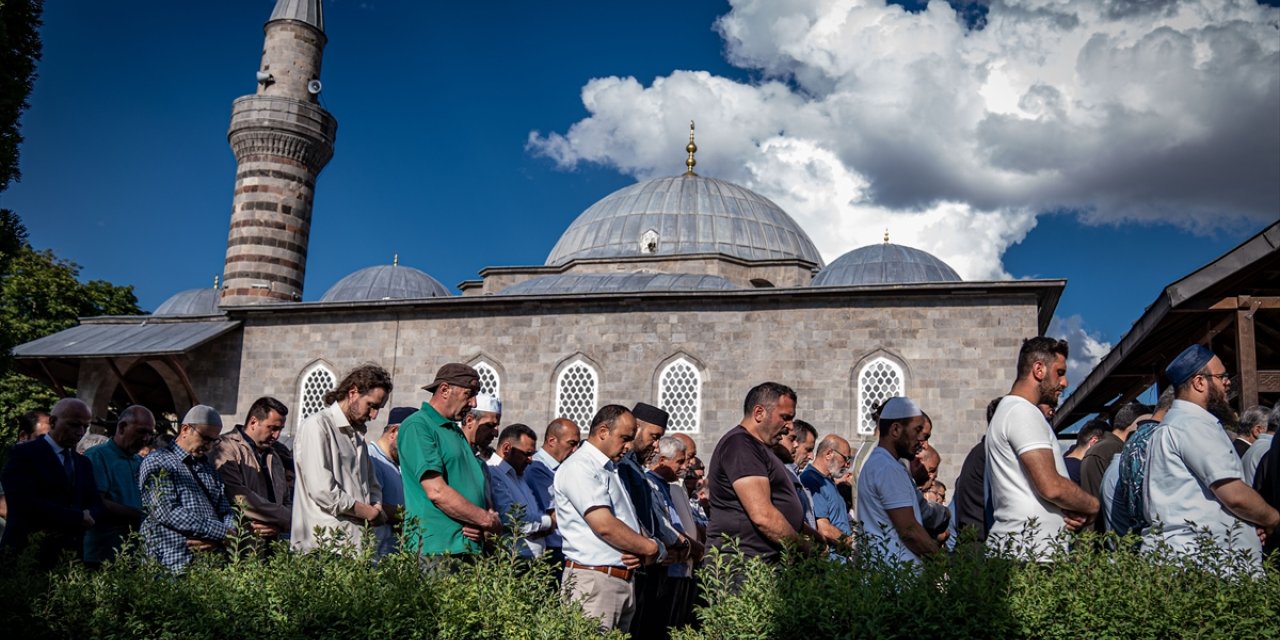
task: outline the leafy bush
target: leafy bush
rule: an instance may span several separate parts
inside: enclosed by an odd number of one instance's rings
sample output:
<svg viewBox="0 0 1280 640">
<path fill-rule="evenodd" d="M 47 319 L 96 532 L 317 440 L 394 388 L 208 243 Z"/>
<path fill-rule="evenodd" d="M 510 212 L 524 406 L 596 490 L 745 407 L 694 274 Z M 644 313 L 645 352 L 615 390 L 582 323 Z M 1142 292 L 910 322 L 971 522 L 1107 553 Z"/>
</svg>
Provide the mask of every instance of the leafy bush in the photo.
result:
<svg viewBox="0 0 1280 640">
<path fill-rule="evenodd" d="M 1144 553 L 1135 550 L 1135 540 L 1085 536 L 1079 537 L 1051 563 L 1025 563 L 1006 556 L 987 556 L 981 546 L 963 539 L 952 556 L 912 567 L 883 563 L 863 546 L 846 561 L 788 551 L 776 566 L 713 552 L 700 574 L 705 602 L 698 608 L 699 626 L 673 630 L 675 640 L 712 640 L 945 637 L 950 638 L 1280 638 L 1280 575 L 1253 576 L 1241 570 L 1220 578 L 1240 560 L 1206 545 L 1195 557 L 1176 557 L 1165 549 Z M 205 555 L 178 575 L 141 556 L 133 542 L 120 559 L 94 571 L 70 562 L 51 574 L 42 574 L 28 558 L 19 558 L 0 572 L 0 628 L 24 638 L 65 637 L 191 639 L 235 637 L 306 638 L 502 638 L 562 640 L 597 636 L 597 624 L 576 606 L 561 602 L 549 566 L 501 552 L 469 562 L 452 559 L 428 563 L 408 552 L 377 560 L 337 540 L 326 541 L 319 552 L 291 553 L 281 542 L 266 550 L 247 538 L 238 538 L 226 555 Z M 495 548 L 511 549 L 509 539 Z"/>
</svg>

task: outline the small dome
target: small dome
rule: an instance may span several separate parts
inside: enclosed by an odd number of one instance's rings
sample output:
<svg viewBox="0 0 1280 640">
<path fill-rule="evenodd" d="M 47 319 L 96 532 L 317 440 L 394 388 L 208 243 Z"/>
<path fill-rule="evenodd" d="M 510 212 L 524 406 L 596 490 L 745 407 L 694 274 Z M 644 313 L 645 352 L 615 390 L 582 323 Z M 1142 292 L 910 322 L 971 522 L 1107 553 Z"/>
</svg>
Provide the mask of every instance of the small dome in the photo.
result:
<svg viewBox="0 0 1280 640">
<path fill-rule="evenodd" d="M 703 290 L 727 290 L 740 288 L 724 278 L 712 275 L 669 273 L 587 273 L 583 274 L 561 274 L 538 277 L 509 286 L 497 295 L 539 295 L 581 293 L 645 292 Z"/>
<path fill-rule="evenodd" d="M 920 283 L 958 282 L 963 279 L 946 263 L 929 253 L 915 248 L 885 242 L 852 250 L 839 257 L 815 276 L 811 284 L 817 286 L 903 284 Z"/>
<path fill-rule="evenodd" d="M 394 264 L 373 266 L 359 270 L 343 278 L 329 288 L 319 300 L 323 302 L 338 302 L 447 297 L 451 295 L 447 288 L 431 276 L 414 268 Z"/>
<path fill-rule="evenodd" d="M 218 289 L 210 287 L 184 290 L 173 295 L 156 308 L 152 315 L 161 316 L 213 315 L 220 314 L 219 304 L 220 298 Z"/>
<path fill-rule="evenodd" d="M 801 259 L 822 266 L 823 260 L 810 238 L 786 212 L 765 197 L 732 183 L 690 174 L 641 182 L 616 191 L 588 208 L 566 229 L 546 260 L 548 266 L 564 265 L 576 259 L 720 253 L 748 260 Z"/>
</svg>

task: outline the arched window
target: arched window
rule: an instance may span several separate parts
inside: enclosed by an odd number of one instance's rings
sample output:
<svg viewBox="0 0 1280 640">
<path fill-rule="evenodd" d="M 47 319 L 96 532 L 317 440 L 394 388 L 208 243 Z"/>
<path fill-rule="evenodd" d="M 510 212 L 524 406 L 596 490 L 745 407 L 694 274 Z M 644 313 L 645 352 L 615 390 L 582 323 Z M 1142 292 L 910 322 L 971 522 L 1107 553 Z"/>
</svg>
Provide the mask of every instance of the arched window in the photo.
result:
<svg viewBox="0 0 1280 640">
<path fill-rule="evenodd" d="M 570 419 L 584 427 L 588 426 L 597 409 L 598 383 L 598 375 L 594 368 L 581 359 L 575 359 L 561 369 L 557 376 L 556 387 L 556 416 Z"/>
<path fill-rule="evenodd" d="M 904 395 L 904 377 L 901 367 L 887 358 L 878 357 L 864 364 L 858 376 L 858 408 L 859 414 L 858 433 L 862 435 L 875 435 L 876 425 L 873 415 L 874 409 L 890 397 Z"/>
<path fill-rule="evenodd" d="M 501 398 L 500 389 L 501 382 L 500 377 L 496 369 L 486 362 L 477 362 L 474 367 L 479 375 L 480 381 L 480 392 L 489 394 L 497 398 Z"/>
<path fill-rule="evenodd" d="M 303 420 L 325 408 L 323 397 L 336 386 L 336 375 L 322 363 L 316 363 L 307 369 L 301 377 L 298 406 L 298 425 Z"/>
<path fill-rule="evenodd" d="M 697 433 L 700 429 L 702 375 L 695 365 L 681 356 L 663 367 L 659 376 L 659 385 L 658 398 L 659 406 L 670 414 L 668 432 Z"/>
</svg>

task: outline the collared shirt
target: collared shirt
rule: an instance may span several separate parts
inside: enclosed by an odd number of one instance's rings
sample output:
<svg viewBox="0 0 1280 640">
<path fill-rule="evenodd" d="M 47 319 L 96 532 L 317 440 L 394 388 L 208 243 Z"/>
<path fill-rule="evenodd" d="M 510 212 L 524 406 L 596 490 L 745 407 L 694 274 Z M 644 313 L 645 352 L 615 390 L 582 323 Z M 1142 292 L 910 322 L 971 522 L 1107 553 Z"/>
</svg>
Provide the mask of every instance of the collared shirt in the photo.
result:
<svg viewBox="0 0 1280 640">
<path fill-rule="evenodd" d="M 900 535 L 888 516 L 888 511 L 910 506 L 914 519 L 924 527 L 919 506 L 919 494 L 909 472 L 887 449 L 878 445 L 868 457 L 860 473 L 858 481 L 858 518 L 873 545 L 873 549 L 885 560 L 898 562 L 919 561 L 918 557 L 903 543 Z"/>
<path fill-rule="evenodd" d="M 1202 407 L 1187 401 L 1175 400 L 1163 422 L 1152 435 L 1145 479 L 1146 517 L 1153 525 L 1144 531 L 1144 548 L 1163 538 L 1176 552 L 1191 554 L 1195 552 L 1197 532 L 1207 529 L 1214 543 L 1222 549 L 1246 550 L 1257 570 L 1261 571 L 1261 543 L 1252 526 L 1239 520 L 1219 502 L 1212 489 L 1213 484 L 1222 480 L 1243 478 L 1241 462 L 1219 420 Z"/>
<path fill-rule="evenodd" d="M 697 539 L 697 529 L 698 521 L 692 510 L 690 498 L 681 478 L 669 483 L 669 490 L 682 531 L 691 539 Z M 684 565 L 682 576 L 691 576 L 694 564 L 692 558 L 677 564 Z"/>
<path fill-rule="evenodd" d="M 509 463 L 495 452 L 487 461 L 490 472 L 496 509 L 507 526 L 518 521 L 520 531 L 525 537 L 520 543 L 518 552 L 521 557 L 531 558 L 540 556 L 545 550 L 545 536 L 538 535 L 552 529 L 552 518 L 538 509 L 537 501 L 533 493 L 524 480 Z"/>
<path fill-rule="evenodd" d="M 374 472 L 362 434 L 351 425 L 338 404 L 335 403 L 306 419 L 298 430 L 294 445 L 296 471 L 294 500 L 292 514 L 292 545 L 299 550 L 310 550 L 317 545 L 315 527 L 337 530 L 359 549 L 363 543 L 363 531 L 367 522 L 354 514 L 355 502 L 370 504 L 382 502 L 382 491 Z"/>
<path fill-rule="evenodd" d="M 174 442 L 167 446 L 157 449 L 144 458 L 140 470 L 139 488 L 146 514 L 141 531 L 145 541 L 147 552 L 165 566 L 174 570 L 182 569 L 192 560 L 193 554 L 186 544 L 188 538 L 220 542 L 234 526 L 234 512 L 226 498 L 220 476 L 206 460 L 194 458 Z"/>
<path fill-rule="evenodd" d="M 676 543 L 680 534 L 673 526 L 663 507 L 654 500 L 646 476 L 646 472 L 634 450 L 625 454 L 618 464 L 618 473 L 637 513 L 641 527 L 641 531 L 644 535 L 657 538 L 664 544 L 669 546 Z"/>
<path fill-rule="evenodd" d="M 835 527 L 845 535 L 852 535 L 852 527 L 850 522 L 848 509 L 834 481 L 826 475 L 820 472 L 814 466 L 808 466 L 801 475 L 802 490 L 812 496 L 813 506 L 812 512 L 815 519 L 814 527 L 816 530 L 816 519 L 826 519 Z"/>
<path fill-rule="evenodd" d="M 651 470 L 647 470 L 644 478 L 649 483 L 654 504 L 663 510 L 666 518 L 671 524 L 675 531 L 681 534 L 686 534 L 686 538 L 690 537 L 685 528 L 675 503 L 671 488 L 665 480 Z M 667 571 L 667 576 L 682 578 L 691 576 L 684 562 L 668 564 Z"/>
<path fill-rule="evenodd" d="M 428 403 L 423 403 L 421 409 L 404 420 L 399 430 L 397 443 L 405 492 L 406 522 L 406 542 L 423 555 L 460 554 L 478 554 L 483 551 L 481 545 L 462 535 L 462 523 L 449 517 L 427 497 L 421 482 L 428 472 L 439 474 L 442 480 L 471 504 L 481 508 L 488 508 L 484 465 L 476 456 L 471 446 L 457 424 L 444 418 Z"/>
<path fill-rule="evenodd" d="M 624 524 L 636 532 L 642 531 L 634 507 L 623 485 L 616 464 L 589 442 L 583 442 L 577 451 L 564 461 L 556 473 L 553 490 L 557 520 L 563 540 L 563 550 L 566 558 L 582 564 L 596 566 L 623 566 L 621 551 L 613 547 L 596 535 L 585 520 L 585 513 L 594 508 L 607 508 Z"/>
<path fill-rule="evenodd" d="M 70 466 L 73 471 L 68 474 L 69 480 L 73 480 L 75 475 L 74 470 L 74 455 L 70 455 L 74 452 L 74 448 L 65 448 L 60 445 L 47 433 L 41 437 L 52 447 L 55 455 L 59 463 L 66 467 L 68 463 L 66 462 L 68 455 L 72 461 Z M 64 455 L 64 451 L 69 452 Z"/>
<path fill-rule="evenodd" d="M 135 454 L 130 454 L 119 448 L 112 439 L 89 449 L 83 454 L 92 462 L 94 479 L 98 490 L 110 501 L 141 511 L 143 505 L 139 487 L 139 480 L 142 458 Z M 99 563 L 114 558 L 124 538 L 130 532 L 130 525 L 121 523 L 111 524 L 97 523 L 86 532 L 84 543 L 84 561 L 91 563 Z"/>
<path fill-rule="evenodd" d="M 370 442 L 367 446 L 370 459 L 374 472 L 383 491 L 383 503 L 389 507 L 404 507 L 404 488 L 399 467 L 381 448 L 377 442 Z M 376 556 L 381 556 L 392 553 L 398 548 L 398 544 L 393 525 L 388 523 L 376 527 L 374 531 L 377 542 Z"/>
<path fill-rule="evenodd" d="M 1274 434 L 1270 433 L 1262 433 L 1250 447 L 1243 458 L 1242 463 L 1244 476 L 1243 481 L 1252 488 L 1257 470 L 1262 458 L 1271 448 Z"/>
<path fill-rule="evenodd" d="M 286 469 L 274 447 L 265 453 L 244 432 L 241 427 L 221 436 L 211 448 L 208 457 L 218 471 L 223 482 L 228 499 L 243 508 L 246 516 L 255 521 L 273 526 L 284 534 L 288 534 L 291 526 L 292 510 Z"/>
<path fill-rule="evenodd" d="M 811 528 L 816 530 L 817 526 L 812 492 L 805 486 L 801 477 L 801 472 L 794 463 L 789 463 L 784 465 L 790 476 L 804 510 L 805 523 Z M 806 470 L 812 467 L 807 466 Z"/>
<path fill-rule="evenodd" d="M 549 513 L 554 510 L 553 485 L 555 475 L 560 463 L 544 449 L 539 448 L 533 457 L 532 461 L 525 471 L 524 476 L 525 483 L 530 487 L 537 502 L 539 513 Z M 563 543 L 558 529 L 554 529 L 544 539 L 545 546 L 549 548 L 560 548 Z"/>
</svg>

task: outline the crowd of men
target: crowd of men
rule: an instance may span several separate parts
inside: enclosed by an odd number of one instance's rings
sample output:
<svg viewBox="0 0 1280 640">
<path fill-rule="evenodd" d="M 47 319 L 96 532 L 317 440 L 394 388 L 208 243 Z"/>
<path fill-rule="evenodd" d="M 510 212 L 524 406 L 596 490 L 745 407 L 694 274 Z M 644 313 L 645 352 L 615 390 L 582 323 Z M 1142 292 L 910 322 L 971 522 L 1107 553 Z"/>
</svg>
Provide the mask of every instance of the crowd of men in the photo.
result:
<svg viewBox="0 0 1280 640">
<path fill-rule="evenodd" d="M 1225 400 L 1231 378 L 1209 349 L 1195 344 L 1172 361 L 1165 373 L 1170 386 L 1157 407 L 1130 404 L 1081 430 L 1075 449 L 1062 456 L 1049 419 L 1066 385 L 1067 343 L 1039 336 L 1023 342 L 1011 391 L 989 403 L 987 433 L 965 460 L 950 509 L 937 473 L 942 457 L 929 444 L 935 423 L 919 404 L 907 397 L 891 397 L 876 409 L 876 437 L 857 452 L 848 440 L 798 418 L 802 399 L 787 385 L 765 381 L 746 392 L 741 422 L 721 436 L 705 466 L 693 438 L 668 431 L 668 412 L 644 402 L 605 405 L 584 425 L 558 416 L 540 434 L 525 424 L 502 425 L 502 402 L 480 391 L 480 376 L 467 364 L 446 363 L 422 389 L 430 395 L 420 407 L 394 407 L 379 439 L 366 440 L 366 425 L 384 409 L 394 385 L 388 371 L 372 363 L 354 368 L 324 398 L 325 408 L 301 421 L 290 449 L 279 440 L 290 410 L 271 396 L 252 403 L 243 423 L 226 430 L 217 411 L 202 404 L 189 409 L 172 437 L 157 438 L 155 417 L 142 405 L 124 408 L 105 442 L 77 453 L 91 419 L 89 408 L 77 398 L 62 399 L 46 414 L 26 415 L 3 472 L 4 548 L 19 550 L 35 540 L 37 561 L 51 567 L 68 553 L 95 567 L 114 558 L 132 532 L 138 532 L 147 556 L 178 572 L 200 554 L 215 554 L 233 539 L 285 540 L 296 551 L 356 552 L 369 543 L 375 559 L 400 550 L 421 556 L 428 571 L 452 559 L 503 553 L 522 563 L 549 562 L 564 593 L 607 628 L 627 629 L 638 638 L 664 637 L 672 626 L 692 623 L 699 575 L 710 548 L 775 564 L 787 548 L 844 561 L 857 549 L 889 564 L 918 563 L 954 548 L 958 532 L 970 527 L 994 551 L 1033 561 L 1051 561 L 1069 533 L 1090 528 L 1140 534 L 1145 542 L 1189 554 L 1202 531 L 1224 549 L 1244 549 L 1259 571 L 1264 543 L 1274 547 L 1280 464 L 1269 445 L 1280 420 L 1280 410 L 1249 409 L 1238 420 L 1246 447 L 1234 446 L 1222 425 L 1238 423 Z"/>
</svg>

